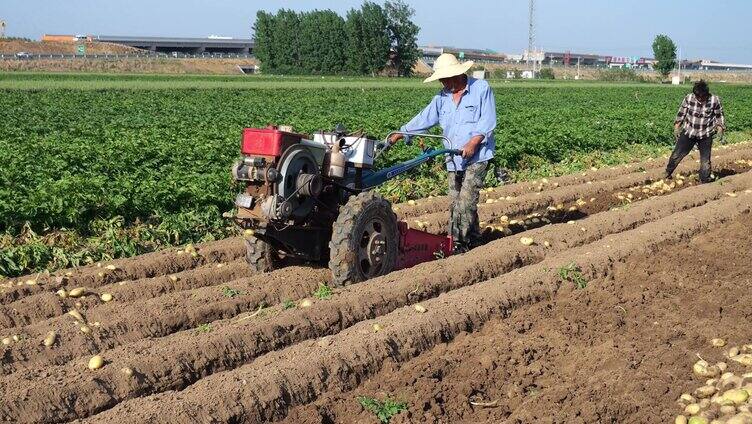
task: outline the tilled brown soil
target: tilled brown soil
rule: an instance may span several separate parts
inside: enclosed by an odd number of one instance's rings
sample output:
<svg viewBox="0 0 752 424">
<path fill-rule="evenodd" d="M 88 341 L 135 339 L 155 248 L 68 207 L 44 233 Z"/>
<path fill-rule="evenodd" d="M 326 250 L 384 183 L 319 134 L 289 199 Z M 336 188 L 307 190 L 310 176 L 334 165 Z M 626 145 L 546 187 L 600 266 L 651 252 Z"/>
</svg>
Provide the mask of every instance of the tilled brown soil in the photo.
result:
<svg viewBox="0 0 752 424">
<path fill-rule="evenodd" d="M 89 417 L 101 422 L 255 422 L 288 418 L 294 422 L 308 416 L 324 421 L 343 413 L 337 422 L 366 419 L 357 403 L 339 410 L 326 403 L 362 390 L 361 382 L 433 353 L 434 348 L 487 324 L 560 294 L 562 285 L 552 270 L 575 261 L 590 280 L 613 274 L 613 263 L 649 252 L 670 241 L 677 243 L 748 212 L 752 204 L 751 150 L 737 147 L 719 153 L 713 164 L 723 177 L 718 183 L 696 186 L 691 178 L 678 179 L 667 189 L 645 189 L 661 174 L 658 165 L 638 165 L 630 172 L 614 172 L 610 180 L 534 189 L 512 185 L 502 189 L 522 193 L 507 201 L 481 204 L 482 219 L 497 226 L 503 214 L 521 221 L 508 229 L 520 235 L 499 238 L 464 255 L 447 258 L 334 291 L 330 300 L 312 298 L 315 288 L 328 281 L 328 270 L 314 267 L 291 267 L 254 277 L 242 264 L 242 241 L 234 238 L 197 247 L 196 253 L 173 250 L 44 276 L 24 277 L 4 291 L 0 308 L 0 374 L 0 420 L 31 422 L 57 422 Z M 86 286 L 90 294 L 76 299 L 58 297 L 56 289 Z M 432 408 L 410 420 L 441 420 L 452 415 Z M 444 216 L 417 215 L 416 219 L 438 232 Z M 93 372 L 85 366 L 93 354 L 102 354 L 104 367 Z M 46 348 L 40 343 L 50 331 L 56 331 L 54 343 Z M 689 159 L 680 170 L 687 175 L 698 166 Z M 423 315 L 410 308 L 419 302 L 428 309 Z M 519 236 L 533 237 L 533 246 L 520 244 Z M 104 304 L 97 295 L 111 293 L 113 300 Z M 550 211 L 556 204 L 567 204 L 565 210 Z M 82 313 L 80 319 L 65 313 L 74 310 Z M 454 421 L 472 419 L 458 413 Z M 25 284 L 32 277 L 37 284 Z"/>
<path fill-rule="evenodd" d="M 400 364 L 465 331 L 477 329 L 493 317 L 506 316 L 519 307 L 536 303 L 556 296 L 559 288 L 569 286 L 553 271 L 572 262 L 580 263 L 585 278 L 591 280 L 609 275 L 615 262 L 634 255 L 657 251 L 663 243 L 679 243 L 714 226 L 722 224 L 752 211 L 752 195 L 725 198 L 642 226 L 548 258 L 542 262 L 474 285 L 458 289 L 424 302 L 425 314 L 410 307 L 401 308 L 372 320 L 362 321 L 332 336 L 273 352 L 237 369 L 208 376 L 180 392 L 168 392 L 123 403 L 108 411 L 93 418 L 94 422 L 105 422 L 122 416 L 133 422 L 150 422 L 158 418 L 173 422 L 261 422 L 285 417 L 292 406 L 308 403 L 330 390 L 345 390 L 354 388 L 365 378 L 377 372 L 389 358 Z M 380 324 L 381 330 L 374 331 L 373 324 Z"/>
<path fill-rule="evenodd" d="M 670 423 L 681 410 L 675 403 L 680 394 L 702 385 L 690 371 L 697 354 L 709 360 L 723 360 L 720 349 L 710 346 L 709 340 L 720 336 L 735 346 L 752 341 L 749 306 L 752 302 L 752 248 L 752 215 L 744 214 L 725 225 L 713 226 L 709 232 L 677 243 L 663 243 L 650 254 L 636 254 L 616 264 L 608 275 L 590 280 L 585 290 L 565 287 L 554 297 L 516 310 L 506 317 L 494 317 L 476 332 L 462 332 L 449 343 L 442 343 L 422 355 L 402 363 L 387 358 L 380 371 L 351 391 L 331 391 L 315 402 L 292 410 L 286 421 L 293 423 L 374 422 L 373 415 L 358 404 L 357 396 L 390 397 L 407 402 L 409 409 L 391 422 L 626 423 Z"/>
</svg>

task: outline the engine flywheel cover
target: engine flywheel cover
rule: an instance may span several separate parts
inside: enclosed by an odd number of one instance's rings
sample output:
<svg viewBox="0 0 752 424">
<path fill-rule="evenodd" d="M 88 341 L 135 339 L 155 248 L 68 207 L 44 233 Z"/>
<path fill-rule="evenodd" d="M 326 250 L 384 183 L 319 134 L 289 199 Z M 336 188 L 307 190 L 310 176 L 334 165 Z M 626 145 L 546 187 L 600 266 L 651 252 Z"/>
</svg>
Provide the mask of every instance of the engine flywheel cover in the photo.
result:
<svg viewBox="0 0 752 424">
<path fill-rule="evenodd" d="M 316 161 L 309 149 L 301 145 L 293 145 L 284 152 L 280 159 L 280 163 L 278 167 L 279 175 L 276 185 L 277 194 L 283 197 L 286 201 L 290 203 L 292 211 L 291 216 L 298 218 L 304 218 L 309 214 L 314 204 L 314 200 L 307 196 L 302 195 L 297 189 L 297 183 L 298 175 L 303 174 L 309 174 L 320 175 L 320 170 Z"/>
</svg>

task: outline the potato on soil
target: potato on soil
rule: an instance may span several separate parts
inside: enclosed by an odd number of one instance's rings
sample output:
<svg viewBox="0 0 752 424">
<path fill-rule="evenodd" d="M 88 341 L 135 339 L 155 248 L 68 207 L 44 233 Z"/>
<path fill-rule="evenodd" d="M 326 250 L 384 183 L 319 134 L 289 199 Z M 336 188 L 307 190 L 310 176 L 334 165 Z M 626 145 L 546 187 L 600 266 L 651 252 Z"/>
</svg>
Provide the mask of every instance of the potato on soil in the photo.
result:
<svg viewBox="0 0 752 424">
<path fill-rule="evenodd" d="M 299 306 L 302 308 L 307 308 L 312 306 L 312 301 L 309 299 L 304 299 L 300 302 Z"/>
<path fill-rule="evenodd" d="M 58 334 L 54 331 L 50 331 L 47 335 L 43 341 L 43 345 L 46 347 L 51 347 L 55 342 L 57 335 Z"/>
<path fill-rule="evenodd" d="M 752 354 L 746 353 L 744 354 L 739 354 L 735 356 L 730 358 L 734 361 L 746 366 L 752 366 Z"/>
<path fill-rule="evenodd" d="M 694 415 L 700 412 L 701 408 L 699 404 L 695 403 L 694 403 L 687 405 L 684 410 L 685 413 L 689 415 Z"/>
<path fill-rule="evenodd" d="M 689 419 L 688 424 L 708 424 L 708 420 L 704 417 L 700 416 L 694 416 Z"/>
<path fill-rule="evenodd" d="M 424 306 L 420 304 L 416 304 L 415 306 L 414 304 L 414 308 L 417 312 L 421 313 L 425 313 L 427 310 Z"/>
<path fill-rule="evenodd" d="M 523 237 L 519 239 L 521 243 L 526 246 L 530 246 L 534 244 L 534 239 L 530 237 Z"/>
<path fill-rule="evenodd" d="M 109 302 L 113 300 L 113 298 L 112 294 L 108 293 L 103 293 L 100 297 L 101 300 L 106 303 L 107 302 Z"/>
<path fill-rule="evenodd" d="M 73 298 L 77 298 L 82 296 L 86 294 L 86 288 L 84 287 L 79 287 L 72 289 L 68 294 L 69 297 Z"/>
<path fill-rule="evenodd" d="M 88 368 L 91 370 L 95 370 L 100 368 L 104 365 L 104 361 L 101 355 L 96 355 L 91 358 L 90 359 L 88 363 Z"/>
<path fill-rule="evenodd" d="M 711 378 L 716 376 L 721 372 L 715 365 L 711 366 L 704 360 L 698 360 L 693 366 L 693 370 L 696 375 L 707 378 Z"/>
<path fill-rule="evenodd" d="M 740 405 L 746 402 L 749 398 L 749 394 L 746 390 L 740 389 L 733 389 L 725 392 L 722 396 L 723 400 L 730 402 L 735 405 Z"/>
<path fill-rule="evenodd" d="M 68 311 L 67 314 L 73 317 L 78 321 L 83 323 L 85 320 L 81 314 L 76 310 L 70 310 L 72 311 Z"/>
<path fill-rule="evenodd" d="M 725 340 L 719 338 L 715 338 L 710 341 L 710 342 L 712 346 L 717 347 L 724 347 L 726 344 Z"/>
<path fill-rule="evenodd" d="M 703 386 L 696 389 L 695 392 L 695 396 L 700 399 L 708 398 L 712 396 L 717 390 L 714 386 L 708 385 L 707 386 Z"/>
</svg>

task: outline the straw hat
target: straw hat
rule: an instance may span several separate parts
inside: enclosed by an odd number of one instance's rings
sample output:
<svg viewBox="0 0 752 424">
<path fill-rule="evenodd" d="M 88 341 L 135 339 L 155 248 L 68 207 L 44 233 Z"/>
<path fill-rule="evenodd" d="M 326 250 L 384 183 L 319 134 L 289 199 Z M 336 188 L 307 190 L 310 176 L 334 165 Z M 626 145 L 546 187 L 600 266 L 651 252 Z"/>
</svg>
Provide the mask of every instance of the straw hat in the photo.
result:
<svg viewBox="0 0 752 424">
<path fill-rule="evenodd" d="M 430 82 L 445 78 L 448 78 L 466 73 L 474 64 L 474 61 L 467 61 L 461 64 L 453 54 L 443 53 L 436 60 L 433 67 L 434 73 L 423 81 L 425 83 Z"/>
</svg>

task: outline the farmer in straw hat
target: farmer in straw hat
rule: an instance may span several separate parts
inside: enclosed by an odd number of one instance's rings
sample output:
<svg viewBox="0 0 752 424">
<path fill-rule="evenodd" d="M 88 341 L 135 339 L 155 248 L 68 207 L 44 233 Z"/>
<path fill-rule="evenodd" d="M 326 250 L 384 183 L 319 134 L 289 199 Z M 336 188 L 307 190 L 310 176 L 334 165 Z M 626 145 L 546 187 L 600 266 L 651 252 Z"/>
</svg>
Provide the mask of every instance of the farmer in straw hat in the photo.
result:
<svg viewBox="0 0 752 424">
<path fill-rule="evenodd" d="M 466 73 L 473 65 L 473 61 L 460 63 L 454 55 L 445 53 L 437 58 L 432 75 L 423 81 L 427 83 L 438 80 L 442 83 L 443 89 L 435 96 L 426 108 L 401 128 L 399 132 L 423 132 L 437 125 L 441 126 L 444 136 L 452 142 L 447 148 L 462 150 L 462 155 L 453 157 L 447 160 L 449 187 L 449 195 L 451 200 L 449 233 L 453 236 L 457 250 L 464 251 L 475 246 L 481 237 L 477 209 L 480 190 L 483 186 L 489 163 L 493 158 L 495 146 L 493 134 L 496 124 L 496 111 L 495 100 L 489 84 L 485 81 L 468 77 Z M 405 136 L 396 132 L 390 139 L 390 143 L 394 144 Z"/>
</svg>

